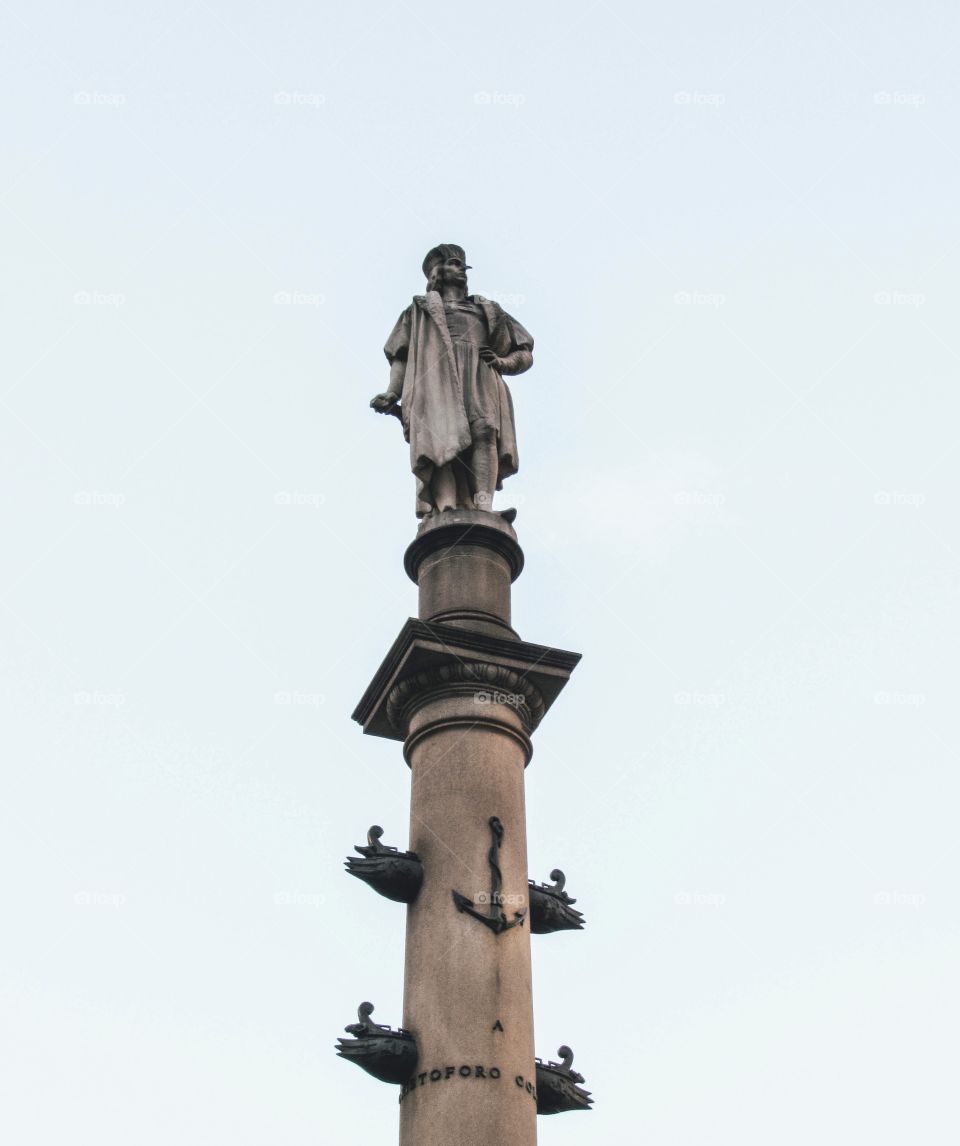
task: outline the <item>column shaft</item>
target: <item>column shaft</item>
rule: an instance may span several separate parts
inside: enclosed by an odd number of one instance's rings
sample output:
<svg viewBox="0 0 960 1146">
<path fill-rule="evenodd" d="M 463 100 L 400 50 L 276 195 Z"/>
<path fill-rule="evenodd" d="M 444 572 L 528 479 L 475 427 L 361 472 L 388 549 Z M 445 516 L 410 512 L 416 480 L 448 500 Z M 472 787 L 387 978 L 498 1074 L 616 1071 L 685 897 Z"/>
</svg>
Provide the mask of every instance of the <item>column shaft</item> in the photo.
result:
<svg viewBox="0 0 960 1146">
<path fill-rule="evenodd" d="M 510 920 L 527 908 L 527 867 L 523 774 L 530 746 L 514 707 L 497 701 L 496 693 L 447 694 L 421 704 L 411 719 L 406 751 L 412 772 L 411 845 L 424 862 L 425 881 L 417 901 L 408 910 L 403 1024 L 416 1034 L 420 1055 L 416 1084 L 402 1095 L 400 1146 L 534 1146 L 536 1139 L 535 1075 L 529 929 L 526 922 L 498 935 L 469 914 L 457 912 L 452 893 L 456 889 L 486 913 L 492 884 L 490 817 L 499 817 L 504 831 L 497 861 L 502 874 L 502 908 Z"/>
</svg>

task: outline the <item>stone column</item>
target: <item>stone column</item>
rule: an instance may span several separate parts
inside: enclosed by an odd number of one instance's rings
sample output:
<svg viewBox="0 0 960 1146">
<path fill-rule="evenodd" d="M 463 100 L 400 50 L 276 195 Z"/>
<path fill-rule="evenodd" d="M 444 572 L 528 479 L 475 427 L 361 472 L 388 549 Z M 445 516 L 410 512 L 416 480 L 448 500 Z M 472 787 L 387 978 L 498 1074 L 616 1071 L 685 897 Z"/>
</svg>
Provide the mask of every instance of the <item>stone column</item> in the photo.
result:
<svg viewBox="0 0 960 1146">
<path fill-rule="evenodd" d="M 489 856 L 493 835 L 489 822 L 495 815 L 503 826 L 503 841 L 497 858 L 502 874 L 502 909 L 510 921 L 526 908 L 527 876 L 523 770 L 529 755 L 529 742 L 516 714 L 500 703 L 481 704 L 474 698 L 479 686 L 472 684 L 459 695 L 425 699 L 412 718 L 406 747 L 412 773 L 410 846 L 423 860 L 425 876 L 420 896 L 408 910 L 403 1022 L 416 1035 L 420 1054 L 416 1086 L 401 1097 L 401 1146 L 488 1146 L 492 1143 L 531 1146 L 536 1142 L 535 1074 L 529 928 L 523 924 L 497 934 L 471 915 L 457 911 L 452 894 L 456 889 L 487 915 L 492 884 Z"/>
<path fill-rule="evenodd" d="M 580 655 L 524 642 L 511 627 L 510 586 L 524 563 L 514 530 L 497 514 L 457 510 L 427 519 L 406 554 L 406 570 L 419 585 L 420 619 L 408 621 L 353 715 L 368 733 L 401 739 L 412 776 L 410 847 L 423 861 L 424 881 L 417 900 L 408 907 L 403 1023 L 416 1037 L 419 1054 L 417 1072 L 400 1091 L 400 1146 L 535 1146 L 537 1108 L 528 909 L 524 770 L 532 755 L 531 734 L 570 675 Z"/>
</svg>

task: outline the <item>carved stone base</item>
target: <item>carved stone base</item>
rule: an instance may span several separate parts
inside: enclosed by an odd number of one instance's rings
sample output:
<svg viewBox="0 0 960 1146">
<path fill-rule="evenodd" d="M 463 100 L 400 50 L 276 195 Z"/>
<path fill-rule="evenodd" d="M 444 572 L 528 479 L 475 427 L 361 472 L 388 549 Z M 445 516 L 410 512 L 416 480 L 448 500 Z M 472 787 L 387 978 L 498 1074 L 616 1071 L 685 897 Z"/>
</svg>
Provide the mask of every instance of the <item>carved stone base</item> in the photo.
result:
<svg viewBox="0 0 960 1146">
<path fill-rule="evenodd" d="M 524 558 L 514 530 L 500 514 L 477 510 L 458 509 L 432 515 L 424 519 L 414 540 L 406 551 L 404 562 L 408 575 L 419 587 L 419 615 L 422 620 L 520 639 L 511 625 L 510 587 L 523 568 Z"/>
</svg>

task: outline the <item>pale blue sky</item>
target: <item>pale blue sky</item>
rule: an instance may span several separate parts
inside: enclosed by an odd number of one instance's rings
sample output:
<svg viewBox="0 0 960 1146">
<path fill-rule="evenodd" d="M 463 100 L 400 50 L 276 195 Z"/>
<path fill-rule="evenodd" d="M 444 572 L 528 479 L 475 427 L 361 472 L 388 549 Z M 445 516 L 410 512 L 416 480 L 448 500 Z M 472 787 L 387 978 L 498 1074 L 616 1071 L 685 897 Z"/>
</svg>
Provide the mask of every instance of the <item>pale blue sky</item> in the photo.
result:
<svg viewBox="0 0 960 1146">
<path fill-rule="evenodd" d="M 597 1101 L 593 1114 L 541 1119 L 541 1143 L 784 1146 L 957 1142 L 954 1035 L 958 1028 L 957 605 L 958 11 L 949 3 L 786 2 L 638 6 L 616 3 L 55 3 L 9 0 L 0 11 L 5 148 L 0 207 L 4 252 L 2 673 L 7 794 L 0 812 L 4 883 L 2 1122 L 12 1143 L 257 1146 L 396 1140 L 396 1094 L 334 1057 L 332 1043 L 366 997 L 386 1023 L 401 1013 L 403 912 L 342 875 L 340 861 L 374 821 L 405 842 L 409 777 L 397 745 L 362 737 L 348 715 L 416 600 L 400 561 L 416 524 L 399 426 L 366 408 L 387 377 L 380 346 L 421 281 L 422 255 L 441 240 L 466 246 L 473 290 L 502 299 L 537 339 L 535 369 L 514 382 L 522 468 L 498 502 L 515 506 L 528 565 L 514 592 L 515 624 L 526 639 L 582 651 L 585 659 L 538 734 L 527 781 L 531 875 L 562 866 L 588 920 L 586 932 L 535 939 L 537 1053 L 569 1043 Z"/>
</svg>

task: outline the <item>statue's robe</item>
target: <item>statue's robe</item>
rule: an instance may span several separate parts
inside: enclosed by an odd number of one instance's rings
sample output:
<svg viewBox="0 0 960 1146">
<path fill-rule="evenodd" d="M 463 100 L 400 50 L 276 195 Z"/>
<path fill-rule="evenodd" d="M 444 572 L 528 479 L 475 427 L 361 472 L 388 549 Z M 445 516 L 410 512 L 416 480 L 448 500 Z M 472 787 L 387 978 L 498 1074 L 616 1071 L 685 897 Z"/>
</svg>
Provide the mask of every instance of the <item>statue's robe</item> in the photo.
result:
<svg viewBox="0 0 960 1146">
<path fill-rule="evenodd" d="M 447 464 L 470 449 L 472 441 L 471 424 L 493 427 L 498 441 L 498 490 L 504 478 L 517 472 L 518 458 L 512 398 L 502 377 L 475 354 L 466 356 L 453 343 L 446 320 L 442 295 L 430 290 L 425 296 L 416 296 L 399 318 L 384 348 L 388 362 L 405 361 L 405 368 L 400 409 L 405 438 L 410 446 L 411 469 L 417 479 L 417 514 L 422 517 L 433 508 L 426 491 L 435 468 Z M 533 340 L 523 326 L 494 302 L 474 294 L 469 300 L 482 308 L 488 331 L 487 343 L 500 358 L 519 350 L 533 351 Z M 462 378 L 464 368 L 475 372 L 471 379 Z"/>
</svg>

